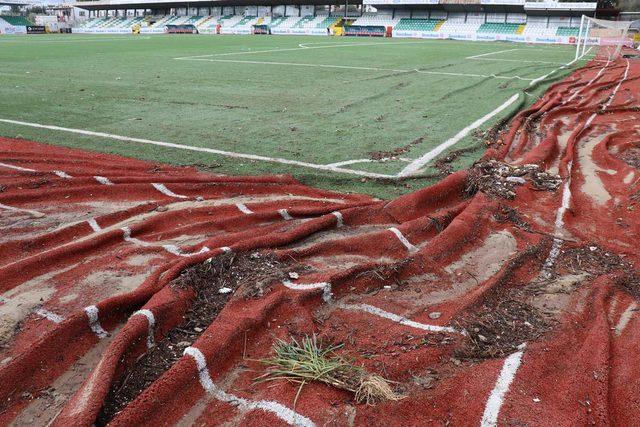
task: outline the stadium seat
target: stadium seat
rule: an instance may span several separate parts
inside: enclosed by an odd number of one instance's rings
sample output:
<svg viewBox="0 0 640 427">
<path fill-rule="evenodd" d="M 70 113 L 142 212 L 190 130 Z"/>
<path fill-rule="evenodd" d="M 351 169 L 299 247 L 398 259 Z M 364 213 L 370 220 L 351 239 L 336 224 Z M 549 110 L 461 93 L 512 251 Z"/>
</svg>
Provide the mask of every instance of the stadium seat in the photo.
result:
<svg viewBox="0 0 640 427">
<path fill-rule="evenodd" d="M 7 22 L 11 25 L 16 26 L 31 26 L 35 24 L 33 23 L 26 18 L 22 16 L 1 15 L 0 18 Z"/>
<path fill-rule="evenodd" d="M 521 24 L 517 23 L 483 23 L 479 28 L 477 32 L 480 33 L 505 34 L 517 34 Z"/>
<path fill-rule="evenodd" d="M 577 27 L 558 27 L 556 33 L 557 36 L 573 36 L 577 37 L 579 34 L 579 28 Z"/>
<path fill-rule="evenodd" d="M 412 31 L 435 32 L 444 24 L 445 20 L 425 19 L 416 19 L 402 18 L 394 28 L 395 30 Z"/>
</svg>

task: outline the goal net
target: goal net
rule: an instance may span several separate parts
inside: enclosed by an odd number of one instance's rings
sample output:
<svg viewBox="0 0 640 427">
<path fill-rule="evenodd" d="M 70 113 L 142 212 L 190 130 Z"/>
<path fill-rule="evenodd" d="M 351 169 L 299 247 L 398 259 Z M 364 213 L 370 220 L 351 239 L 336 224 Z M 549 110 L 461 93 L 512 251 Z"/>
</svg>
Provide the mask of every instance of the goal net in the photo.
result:
<svg viewBox="0 0 640 427">
<path fill-rule="evenodd" d="M 583 15 L 576 44 L 576 53 L 575 58 L 577 59 L 587 54 L 594 54 L 597 59 L 613 60 L 619 56 L 623 46 L 633 47 L 633 37 L 629 35 L 629 28 L 633 21 L 613 21 L 591 18 Z"/>
</svg>

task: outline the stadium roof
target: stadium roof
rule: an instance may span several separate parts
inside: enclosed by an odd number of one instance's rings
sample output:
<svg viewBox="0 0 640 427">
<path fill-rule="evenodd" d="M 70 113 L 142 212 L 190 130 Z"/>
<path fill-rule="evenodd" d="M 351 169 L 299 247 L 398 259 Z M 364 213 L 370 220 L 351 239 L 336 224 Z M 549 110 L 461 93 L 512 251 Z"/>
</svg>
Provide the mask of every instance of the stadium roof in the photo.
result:
<svg viewBox="0 0 640 427">
<path fill-rule="evenodd" d="M 33 1 L 15 0 L 0 0 L 0 6 L 27 6 L 35 3 Z"/>
<path fill-rule="evenodd" d="M 96 1 L 83 1 L 72 3 L 72 6 L 88 10 L 138 9 L 153 8 L 172 8 L 189 6 L 194 7 L 236 6 L 281 5 L 300 5 L 302 0 L 150 0 L 98 0 Z M 335 4 L 336 0 L 304 0 L 304 4 L 313 5 L 320 5 Z M 349 0 L 348 4 L 362 4 L 362 0 Z"/>
<path fill-rule="evenodd" d="M 460 11 L 476 11 L 513 12 L 525 10 L 528 14 L 550 14 L 561 13 L 565 15 L 572 15 L 595 11 L 597 2 L 536 2 L 521 0 L 470 0 L 463 2 L 456 0 L 349 0 L 348 4 L 366 4 L 381 8 L 389 7 L 424 8 L 446 10 L 451 12 Z M 124 9 L 169 8 L 190 6 L 195 7 L 268 5 L 301 4 L 301 0 L 98 0 L 90 1 L 78 1 L 72 4 L 73 6 L 89 10 Z M 337 0 L 305 0 L 304 4 L 316 5 L 335 4 Z"/>
</svg>

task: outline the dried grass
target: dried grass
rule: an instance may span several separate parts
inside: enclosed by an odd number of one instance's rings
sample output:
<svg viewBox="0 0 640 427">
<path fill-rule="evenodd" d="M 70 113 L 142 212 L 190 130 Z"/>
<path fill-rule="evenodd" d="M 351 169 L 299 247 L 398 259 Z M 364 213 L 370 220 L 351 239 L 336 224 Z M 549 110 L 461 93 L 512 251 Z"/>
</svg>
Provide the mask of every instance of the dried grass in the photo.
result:
<svg viewBox="0 0 640 427">
<path fill-rule="evenodd" d="M 310 337 L 304 337 L 299 342 L 293 337 L 290 342 L 282 340 L 277 340 L 273 347 L 274 356 L 259 361 L 267 367 L 267 372 L 255 380 L 258 382 L 284 380 L 300 384 L 294 403 L 298 398 L 304 385 L 313 381 L 319 381 L 337 388 L 354 393 L 355 400 L 359 403 L 374 404 L 378 402 L 388 400 L 397 401 L 403 397 L 395 392 L 391 386 L 389 381 L 378 375 L 369 373 L 362 367 L 354 365 L 342 357 L 338 356 L 335 351 L 341 348 L 343 344 L 323 346 L 314 335 Z"/>
</svg>

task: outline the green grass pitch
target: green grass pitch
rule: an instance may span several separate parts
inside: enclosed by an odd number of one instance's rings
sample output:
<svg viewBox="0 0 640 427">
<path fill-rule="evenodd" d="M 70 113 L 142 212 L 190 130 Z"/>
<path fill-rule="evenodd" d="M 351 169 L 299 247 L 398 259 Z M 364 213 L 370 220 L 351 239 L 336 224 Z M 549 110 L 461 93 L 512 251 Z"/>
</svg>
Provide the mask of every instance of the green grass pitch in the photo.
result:
<svg viewBox="0 0 640 427">
<path fill-rule="evenodd" d="M 435 40 L 278 36 L 179 36 L 51 35 L 47 36 L 0 36 L 0 119 L 100 132 L 115 135 L 294 161 L 290 164 L 184 150 L 71 132 L 0 122 L 0 135 L 111 153 L 183 165 L 202 165 L 216 172 L 228 174 L 257 174 L 290 173 L 309 185 L 339 190 L 363 192 L 386 198 L 414 190 L 435 181 L 433 160 L 419 171 L 424 177 L 399 182 L 393 179 L 378 180 L 363 175 L 367 173 L 395 176 L 410 164 L 518 94 L 518 99 L 441 154 L 462 148 L 473 148 L 453 162 L 454 169 L 466 167 L 482 153 L 482 132 L 536 100 L 550 83 L 567 75 L 573 67 L 556 70 L 573 59 L 573 47 Z M 332 165 L 357 172 L 352 174 L 326 168 Z M 532 81 L 553 71 L 549 77 L 530 87 Z M 394 158 L 374 161 L 386 152 Z"/>
</svg>

